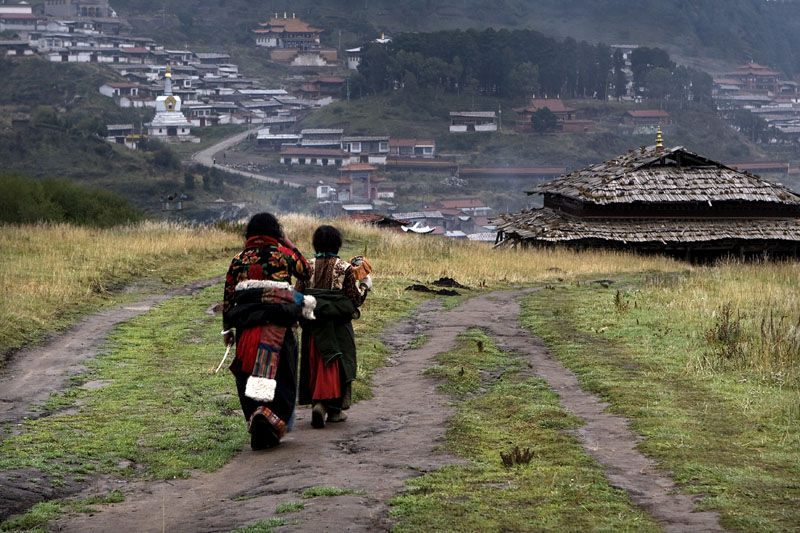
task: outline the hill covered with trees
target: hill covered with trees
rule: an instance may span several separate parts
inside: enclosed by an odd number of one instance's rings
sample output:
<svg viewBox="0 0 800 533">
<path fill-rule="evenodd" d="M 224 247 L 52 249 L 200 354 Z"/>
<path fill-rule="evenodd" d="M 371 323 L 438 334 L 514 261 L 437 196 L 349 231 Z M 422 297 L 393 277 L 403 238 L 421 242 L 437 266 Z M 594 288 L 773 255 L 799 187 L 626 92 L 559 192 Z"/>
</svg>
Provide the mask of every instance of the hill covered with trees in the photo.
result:
<svg viewBox="0 0 800 533">
<path fill-rule="evenodd" d="M 398 82 L 412 90 L 418 88 L 440 89 L 451 93 L 474 92 L 482 94 L 527 99 L 533 94 L 577 98 L 592 98 L 604 100 L 611 96 L 624 94 L 626 79 L 623 75 L 619 83 L 613 74 L 621 72 L 623 65 L 620 51 L 612 53 L 610 46 L 567 38 L 561 41 L 531 30 L 459 30 L 428 33 L 400 33 L 387 45 L 371 44 L 365 47 L 358 74 L 351 78 L 351 94 L 375 93 L 396 88 Z M 689 100 L 704 104 L 711 104 L 712 79 L 707 73 L 675 64 L 666 52 L 657 48 L 642 47 L 632 51 L 631 62 L 635 86 L 645 88 L 648 97 L 658 99 Z M 618 84 L 612 95 L 608 92 L 609 84 Z"/>
<path fill-rule="evenodd" d="M 602 2 L 587 0 L 499 0 L 489 3 L 478 0 L 407 0 L 400 2 L 385 0 L 338 0 L 332 3 L 309 0 L 250 2 L 243 0 L 220 2 L 216 0 L 116 0 L 114 6 L 121 16 L 128 17 L 136 31 L 175 45 L 215 46 L 253 43 L 250 31 L 258 21 L 266 20 L 275 13 L 292 13 L 325 30 L 323 37 L 331 47 L 358 45 L 382 33 L 428 32 L 446 29 L 487 29 L 535 30 L 551 36 L 612 44 L 621 43 L 664 48 L 684 62 L 701 65 L 710 60 L 730 65 L 751 60 L 779 68 L 789 74 L 800 71 L 800 2 L 788 0 L 706 0 L 699 2 L 688 0 L 609 0 Z"/>
</svg>

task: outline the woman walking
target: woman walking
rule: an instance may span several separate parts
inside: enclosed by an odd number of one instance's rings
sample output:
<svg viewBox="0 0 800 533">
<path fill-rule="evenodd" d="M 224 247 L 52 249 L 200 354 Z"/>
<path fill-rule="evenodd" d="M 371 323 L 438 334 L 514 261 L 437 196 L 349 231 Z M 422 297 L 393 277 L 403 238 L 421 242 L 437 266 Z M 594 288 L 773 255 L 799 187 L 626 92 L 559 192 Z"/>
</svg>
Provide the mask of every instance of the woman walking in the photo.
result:
<svg viewBox="0 0 800 533">
<path fill-rule="evenodd" d="M 270 213 L 259 213 L 250 220 L 246 229 L 244 250 L 234 257 L 228 270 L 225 282 L 223 306 L 223 330 L 226 346 L 236 341 L 236 356 L 229 368 L 235 376 L 240 403 L 251 435 L 251 449 L 258 450 L 276 446 L 285 434 L 294 410 L 296 397 L 297 357 L 296 323 L 302 308 L 302 296 L 294 291 L 290 284 L 293 276 L 299 279 L 307 279 L 309 274 L 307 261 L 287 236 L 276 218 Z M 232 328 L 236 329 L 235 338 Z"/>
<path fill-rule="evenodd" d="M 352 321 L 360 316 L 358 308 L 362 305 L 371 286 L 368 263 L 364 260 L 357 268 L 338 257 L 338 253 L 342 243 L 342 234 L 334 226 L 322 225 L 313 234 L 313 244 L 316 254 L 309 262 L 309 278 L 296 283 L 295 290 L 316 298 L 315 321 L 302 321 L 303 329 L 301 348 L 301 358 L 299 403 L 303 405 L 312 404 L 312 427 L 323 428 L 326 422 L 343 422 L 348 416 L 342 411 L 349 408 L 352 382 L 356 376 L 356 351 Z"/>
</svg>

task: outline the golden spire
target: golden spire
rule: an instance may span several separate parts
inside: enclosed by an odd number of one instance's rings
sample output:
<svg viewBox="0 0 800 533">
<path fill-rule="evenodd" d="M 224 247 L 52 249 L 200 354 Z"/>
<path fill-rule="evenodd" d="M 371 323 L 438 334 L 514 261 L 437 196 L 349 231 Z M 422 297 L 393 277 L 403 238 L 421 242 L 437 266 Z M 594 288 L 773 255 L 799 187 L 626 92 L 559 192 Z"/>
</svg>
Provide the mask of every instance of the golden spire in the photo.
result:
<svg viewBox="0 0 800 533">
<path fill-rule="evenodd" d="M 662 134 L 660 126 L 658 126 L 656 140 L 656 150 L 659 151 L 663 151 L 663 143 Z"/>
<path fill-rule="evenodd" d="M 167 78 L 171 78 L 171 67 L 168 63 L 166 66 L 164 77 Z"/>
</svg>

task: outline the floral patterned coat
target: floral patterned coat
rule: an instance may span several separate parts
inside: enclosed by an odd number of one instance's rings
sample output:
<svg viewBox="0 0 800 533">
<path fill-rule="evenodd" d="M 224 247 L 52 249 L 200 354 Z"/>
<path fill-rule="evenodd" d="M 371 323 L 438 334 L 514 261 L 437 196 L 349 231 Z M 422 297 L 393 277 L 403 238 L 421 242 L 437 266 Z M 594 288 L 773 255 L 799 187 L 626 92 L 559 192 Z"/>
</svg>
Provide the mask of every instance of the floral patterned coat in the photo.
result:
<svg viewBox="0 0 800 533">
<path fill-rule="evenodd" d="M 287 282 L 291 284 L 292 276 L 305 281 L 309 278 L 309 265 L 299 250 L 287 248 L 271 237 L 265 236 L 254 236 L 247 240 L 244 250 L 235 256 L 231 262 L 226 276 L 223 303 L 223 329 L 227 330 L 231 327 L 227 315 L 233 305 L 236 285 L 242 281 L 253 280 L 267 280 Z"/>
</svg>

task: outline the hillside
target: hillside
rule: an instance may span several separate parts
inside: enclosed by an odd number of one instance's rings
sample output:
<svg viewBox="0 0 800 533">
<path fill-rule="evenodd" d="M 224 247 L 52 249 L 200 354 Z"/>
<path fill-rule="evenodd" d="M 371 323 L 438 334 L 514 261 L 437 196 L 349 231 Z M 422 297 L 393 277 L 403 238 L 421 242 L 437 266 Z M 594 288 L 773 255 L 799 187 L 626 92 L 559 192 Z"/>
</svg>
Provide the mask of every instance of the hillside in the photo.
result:
<svg viewBox="0 0 800 533">
<path fill-rule="evenodd" d="M 448 1 L 410 0 L 400 3 L 387 0 L 343 0 L 335 2 L 316 2 L 309 0 L 255 3 L 238 0 L 223 3 L 213 0 L 182 2 L 175 0 L 118 0 L 113 5 L 121 15 L 128 18 L 137 32 L 176 46 L 209 47 L 251 43 L 249 30 L 274 13 L 288 11 L 325 30 L 323 38 L 328 46 L 356 46 L 385 32 L 390 33 L 463 28 L 534 29 L 549 35 L 593 42 L 636 44 L 666 48 L 682 62 L 712 71 L 723 71 L 727 66 L 751 59 L 792 73 L 800 70 L 800 5 L 792 0 L 775 1 L 755 0 L 707 0 L 700 2 L 681 0 L 644 0 L 634 3 L 627 0 L 596 2 L 585 0 L 503 0 L 487 3 L 476 0 L 452 0 Z"/>
<path fill-rule="evenodd" d="M 257 185 L 239 177 L 208 169 L 183 167 L 177 152 L 185 153 L 187 147 L 168 147 L 152 141 L 144 152 L 130 150 L 121 145 L 110 144 L 103 139 L 106 124 L 131 123 L 138 126 L 152 118 L 152 110 L 141 111 L 116 107 L 112 100 L 99 94 L 97 89 L 104 82 L 116 79 L 117 74 L 109 68 L 94 64 L 53 63 L 38 58 L 0 59 L 0 159 L 3 169 L 34 179 L 63 178 L 120 193 L 152 217 L 176 216 L 198 220 L 206 220 L 235 215 L 232 203 L 246 203 L 249 210 L 273 208 L 304 209 L 305 199 L 300 191 L 266 184 Z M 239 131 L 237 126 L 225 126 L 197 132 L 207 141 L 191 147 L 198 149 L 213 140 Z M 182 212 L 162 212 L 162 198 L 184 196 Z M 220 198 L 228 202 L 222 206 L 214 201 Z"/>
<path fill-rule="evenodd" d="M 463 167 L 563 167 L 571 171 L 608 159 L 640 146 L 654 143 L 654 136 L 623 134 L 619 127 L 626 110 L 637 108 L 633 104 L 584 100 L 570 100 L 565 103 L 578 109 L 578 116 L 596 121 L 597 131 L 593 133 L 522 134 L 513 131 L 514 107 L 520 104 L 512 100 L 426 93 L 411 95 L 397 91 L 390 93 L 338 102 L 316 111 L 302 121 L 302 128 L 342 127 L 351 135 L 388 135 L 395 137 L 435 139 L 438 154 L 454 158 Z M 412 173 L 399 171 L 381 171 L 380 175 L 387 178 L 396 188 L 401 211 L 418 209 L 419 205 L 444 197 L 476 195 L 498 210 L 511 211 L 527 206 L 532 199 L 523 193 L 536 184 L 529 179 L 471 179 L 456 183 L 441 174 Z M 690 106 L 685 104 L 668 110 L 678 124 L 665 130 L 664 141 L 668 146 L 683 146 L 723 163 L 766 158 L 760 146 L 752 144 L 703 106 Z M 451 134 L 448 130 L 450 109 L 497 109 L 498 104 L 503 118 L 501 132 L 485 134 Z M 277 154 L 262 151 L 263 156 L 271 159 L 277 170 Z"/>
</svg>

